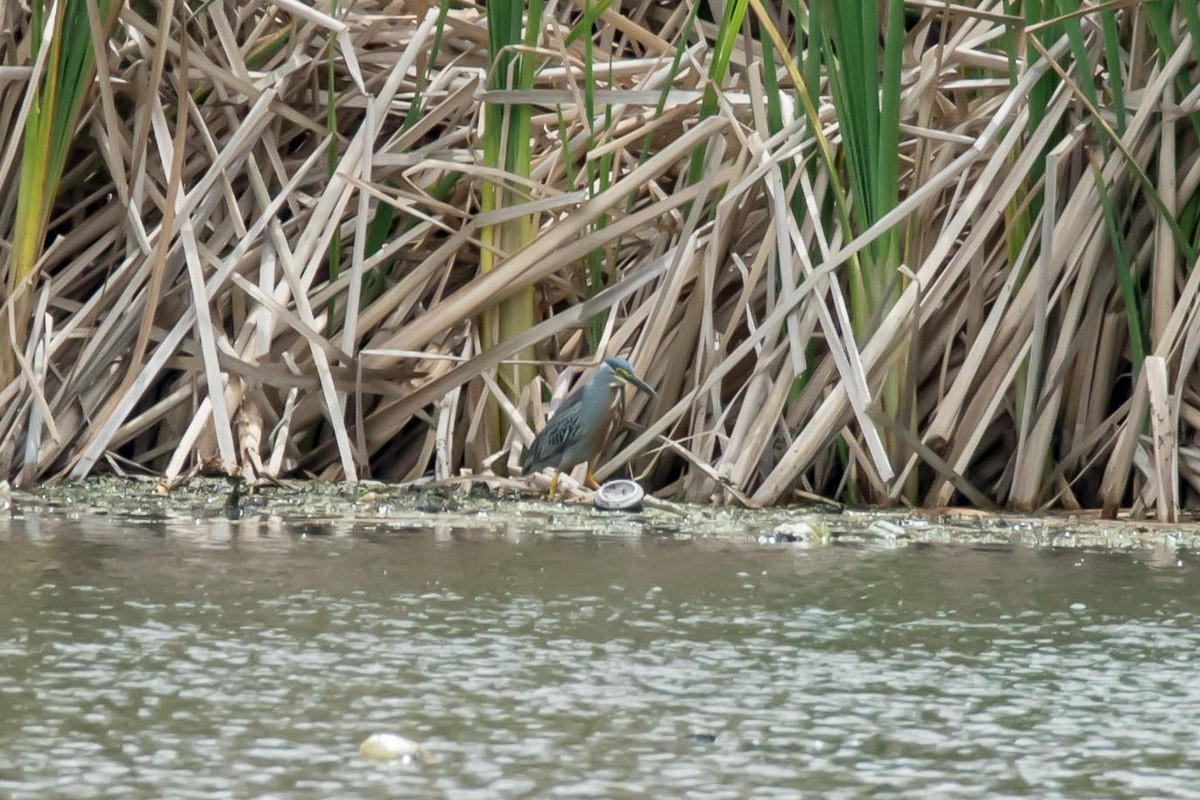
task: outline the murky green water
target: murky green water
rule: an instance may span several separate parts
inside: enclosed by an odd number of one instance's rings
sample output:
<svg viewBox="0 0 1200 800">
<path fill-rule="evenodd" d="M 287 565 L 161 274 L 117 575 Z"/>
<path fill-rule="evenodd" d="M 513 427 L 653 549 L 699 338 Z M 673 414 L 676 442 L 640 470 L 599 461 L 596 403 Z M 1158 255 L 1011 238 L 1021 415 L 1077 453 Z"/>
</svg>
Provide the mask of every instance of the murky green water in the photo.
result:
<svg viewBox="0 0 1200 800">
<path fill-rule="evenodd" d="M 1195 797 L 1200 795 L 1200 591 L 1195 564 L 1185 558 L 932 548 L 889 550 L 739 546 L 732 543 L 399 531 L 376 525 L 351 530 L 220 522 L 191 525 L 96 519 L 0 520 L 0 798 L 428 797 L 432 798 L 1051 797 Z M 438 760 L 428 766 L 374 765 L 357 756 L 358 743 L 375 731 L 394 731 L 424 742 Z"/>
</svg>

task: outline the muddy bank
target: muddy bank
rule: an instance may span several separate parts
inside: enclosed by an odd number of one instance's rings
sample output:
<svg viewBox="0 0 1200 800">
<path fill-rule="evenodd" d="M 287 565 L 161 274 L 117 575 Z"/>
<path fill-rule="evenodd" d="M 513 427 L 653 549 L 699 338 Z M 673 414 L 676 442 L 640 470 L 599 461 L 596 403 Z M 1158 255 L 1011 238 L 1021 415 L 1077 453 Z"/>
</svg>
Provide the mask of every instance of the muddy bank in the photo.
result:
<svg viewBox="0 0 1200 800">
<path fill-rule="evenodd" d="M 1093 514 L 1023 516 L 948 509 L 932 511 L 850 510 L 831 505 L 767 510 L 753 510 L 665 504 L 635 512 L 605 512 L 579 501 L 549 502 L 506 490 L 497 493 L 479 486 L 419 490 L 371 482 L 350 485 L 298 482 L 250 490 L 219 478 L 194 479 L 164 494 L 155 482 L 106 477 L 42 487 L 35 492 L 10 491 L 4 502 L 10 515 L 113 515 L 143 520 L 268 519 L 322 526 L 332 534 L 349 524 L 373 523 L 377 529 L 407 532 L 468 530 L 501 534 L 536 534 L 563 537 L 595 535 L 617 537 L 656 536 L 680 539 L 705 538 L 810 547 L 850 544 L 892 547 L 926 544 L 1106 550 L 1200 550 L 1200 525 L 1191 522 L 1168 526 L 1144 521 L 1103 521 Z"/>
</svg>

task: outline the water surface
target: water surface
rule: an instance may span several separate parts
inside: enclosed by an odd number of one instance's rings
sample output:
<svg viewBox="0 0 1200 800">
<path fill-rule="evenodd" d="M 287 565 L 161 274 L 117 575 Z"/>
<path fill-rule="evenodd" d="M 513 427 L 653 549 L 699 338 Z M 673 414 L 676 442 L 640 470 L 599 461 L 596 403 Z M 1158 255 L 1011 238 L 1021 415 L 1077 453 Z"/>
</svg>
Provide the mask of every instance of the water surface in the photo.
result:
<svg viewBox="0 0 1200 800">
<path fill-rule="evenodd" d="M 924 546 L 882 550 L 555 535 L 547 530 L 503 537 L 464 530 L 418 531 L 387 526 L 267 525 L 256 520 L 171 523 L 93 517 L 0 519 L 0 796 L 10 798 L 341 798 L 428 797 L 433 798 L 1200 797 L 1199 589 L 1194 562 L 1165 553 L 1142 556 Z M 420 739 L 438 760 L 427 766 L 374 765 L 357 756 L 358 743 L 377 730 Z"/>
</svg>

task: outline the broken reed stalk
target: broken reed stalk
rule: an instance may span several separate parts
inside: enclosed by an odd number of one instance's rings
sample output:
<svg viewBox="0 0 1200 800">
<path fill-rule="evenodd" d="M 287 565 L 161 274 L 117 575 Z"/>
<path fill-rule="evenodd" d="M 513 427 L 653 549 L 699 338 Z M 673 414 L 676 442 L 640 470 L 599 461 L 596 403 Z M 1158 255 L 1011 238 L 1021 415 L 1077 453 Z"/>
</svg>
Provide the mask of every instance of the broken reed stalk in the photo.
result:
<svg viewBox="0 0 1200 800">
<path fill-rule="evenodd" d="M 94 73 L 77 72 L 78 116 L 57 128 L 63 176 L 39 201 L 0 198 L 5 284 L 0 343 L 11 379 L 0 385 L 0 470 L 29 482 L 112 467 L 174 478 L 197 466 L 330 478 L 439 479 L 508 470 L 545 412 L 543 386 L 561 396 L 598 355 L 629 355 L 659 397 L 632 397 L 596 475 L 634 474 L 660 492 L 697 501 L 775 504 L 816 493 L 863 501 L 1142 509 L 1166 520 L 1200 503 L 1200 276 L 1199 13 L 1190 4 L 1107 4 L 1060 15 L 1034 3 L 1017 19 L 995 5 L 731 2 L 714 22 L 692 5 L 645 4 L 624 12 L 602 2 L 489 3 L 487 12 L 446 1 L 418 16 L 376 1 L 319 8 L 289 0 L 249 8 L 207 3 L 173 24 L 171 2 L 134 6 L 85 0 L 87 53 L 103 53 Z M 0 177 L 41 154 L 37 110 L 52 62 L 35 19 L 13 4 L 0 5 L 0 24 L 19 46 L 0 46 Z M 45 224 L 33 261 L 15 255 L 36 208 Z"/>
</svg>

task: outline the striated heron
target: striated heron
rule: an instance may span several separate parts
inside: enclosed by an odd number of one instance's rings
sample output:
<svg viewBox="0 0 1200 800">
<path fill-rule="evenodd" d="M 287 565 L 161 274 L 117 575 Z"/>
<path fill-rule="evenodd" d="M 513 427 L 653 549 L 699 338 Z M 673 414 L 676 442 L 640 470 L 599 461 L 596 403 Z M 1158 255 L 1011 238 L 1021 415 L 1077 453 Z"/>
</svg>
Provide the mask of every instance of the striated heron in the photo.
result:
<svg viewBox="0 0 1200 800">
<path fill-rule="evenodd" d="M 553 499 L 561 471 L 570 469 L 582 462 L 589 462 L 602 448 L 614 415 L 613 400 L 628 383 L 652 397 L 656 396 L 655 390 L 635 375 L 632 365 L 624 359 L 608 358 L 598 367 L 589 381 L 569 395 L 543 429 L 536 436 L 524 454 L 522 464 L 522 475 L 527 475 L 547 467 L 554 467 L 556 471 L 549 488 L 549 497 Z M 593 487 L 596 483 L 589 464 L 587 479 Z"/>
</svg>

